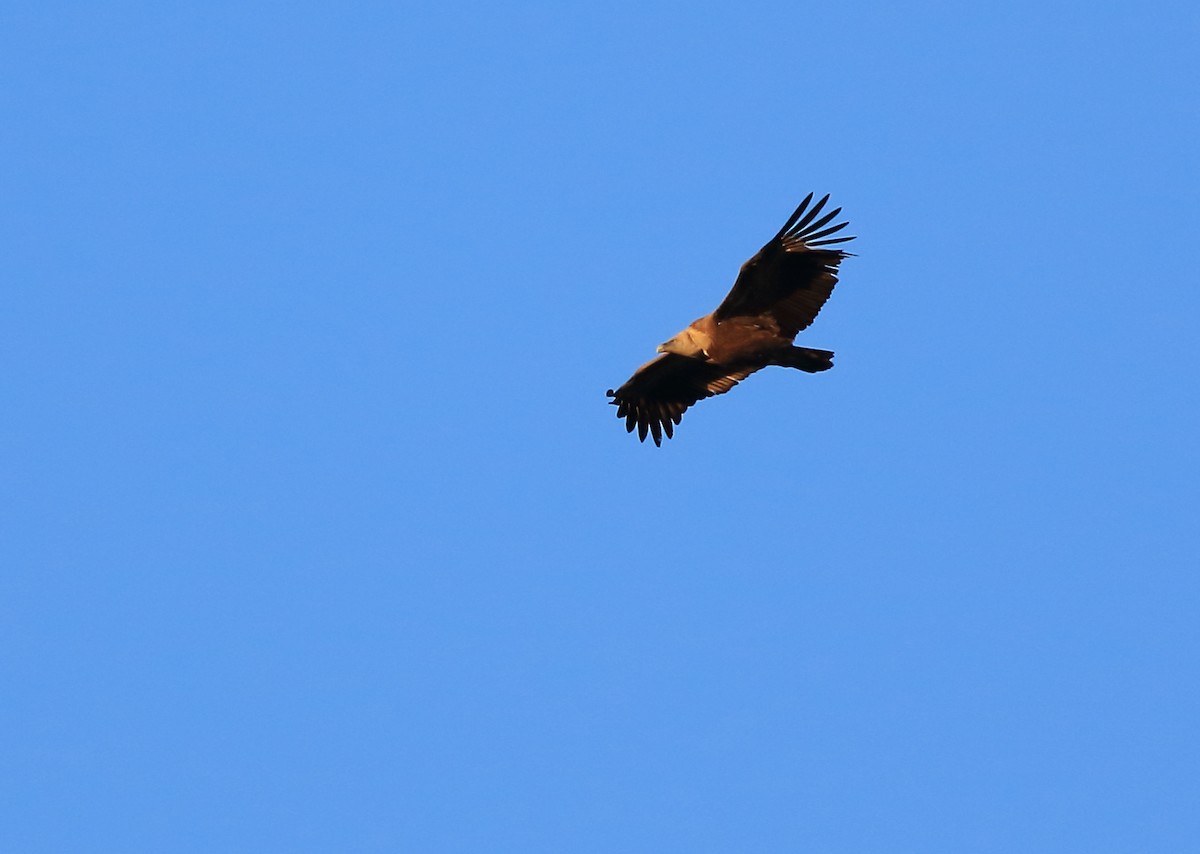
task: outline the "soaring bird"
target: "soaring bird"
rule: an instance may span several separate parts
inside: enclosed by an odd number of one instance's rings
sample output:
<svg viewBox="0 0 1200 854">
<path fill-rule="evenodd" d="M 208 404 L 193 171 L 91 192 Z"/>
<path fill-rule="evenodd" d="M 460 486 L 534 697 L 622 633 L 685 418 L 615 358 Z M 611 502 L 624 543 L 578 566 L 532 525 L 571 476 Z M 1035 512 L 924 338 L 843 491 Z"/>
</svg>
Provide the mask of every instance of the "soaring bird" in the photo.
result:
<svg viewBox="0 0 1200 854">
<path fill-rule="evenodd" d="M 830 246 L 855 239 L 851 237 L 832 237 L 849 223 L 828 224 L 841 212 L 841 207 L 820 215 L 829 198 L 828 193 L 809 209 L 814 194 L 809 193 L 776 236 L 742 266 L 732 289 L 713 313 L 701 317 L 656 349 L 661 355 L 642 366 L 619 389 L 606 391 L 630 433 L 636 426 L 640 442 L 650 435 L 659 447 L 664 433 L 670 439 L 684 412 L 697 401 L 726 392 L 754 372 L 771 364 L 813 373 L 832 368 L 832 351 L 793 346 L 794 337 L 812 323 L 836 285 L 839 263 L 851 254 Z"/>
</svg>

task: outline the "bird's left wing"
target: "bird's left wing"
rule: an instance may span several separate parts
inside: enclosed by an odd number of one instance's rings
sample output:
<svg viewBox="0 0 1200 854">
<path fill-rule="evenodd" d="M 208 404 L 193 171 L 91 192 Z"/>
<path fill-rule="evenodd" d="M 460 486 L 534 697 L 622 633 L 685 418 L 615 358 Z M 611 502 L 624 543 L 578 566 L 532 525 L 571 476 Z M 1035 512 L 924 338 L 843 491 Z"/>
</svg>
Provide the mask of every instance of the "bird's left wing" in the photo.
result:
<svg viewBox="0 0 1200 854">
<path fill-rule="evenodd" d="M 811 324 L 829 297 L 837 281 L 837 267 L 848 253 L 827 247 L 848 241 L 854 237 L 830 237 L 846 226 L 847 222 L 828 225 L 842 211 L 839 207 L 820 216 L 829 198 L 827 194 L 812 207 L 808 207 L 813 197 L 810 192 L 776 236 L 742 266 L 734 286 L 712 316 L 719 321 L 741 316 L 774 318 L 781 333 L 789 339 Z"/>
<path fill-rule="evenodd" d="M 699 400 L 726 392 L 759 368 L 749 367 L 733 370 L 723 366 L 671 353 L 666 353 L 640 367 L 629 380 L 614 392 L 611 388 L 607 393 L 617 407 L 617 416 L 626 420 L 627 431 L 632 432 L 637 427 L 640 441 L 645 441 L 648 432 L 660 447 L 663 433 L 670 439 L 685 410 Z"/>
</svg>

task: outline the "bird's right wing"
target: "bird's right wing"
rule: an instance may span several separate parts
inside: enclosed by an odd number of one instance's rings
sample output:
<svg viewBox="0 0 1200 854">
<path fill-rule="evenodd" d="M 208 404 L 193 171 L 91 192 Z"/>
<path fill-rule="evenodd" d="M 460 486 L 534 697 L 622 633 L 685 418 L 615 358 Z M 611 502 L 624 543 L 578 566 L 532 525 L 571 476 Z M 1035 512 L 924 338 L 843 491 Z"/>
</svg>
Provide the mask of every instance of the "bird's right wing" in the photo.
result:
<svg viewBox="0 0 1200 854">
<path fill-rule="evenodd" d="M 640 367 L 629 380 L 614 392 L 611 388 L 607 393 L 617 407 L 617 416 L 626 420 L 627 431 L 632 432 L 637 427 L 640 441 L 644 441 L 649 432 L 656 445 L 661 445 L 662 434 L 672 438 L 674 425 L 679 424 L 685 410 L 701 399 L 725 393 L 756 370 L 758 366 L 732 370 L 727 367 L 671 353 L 666 353 Z"/>
</svg>

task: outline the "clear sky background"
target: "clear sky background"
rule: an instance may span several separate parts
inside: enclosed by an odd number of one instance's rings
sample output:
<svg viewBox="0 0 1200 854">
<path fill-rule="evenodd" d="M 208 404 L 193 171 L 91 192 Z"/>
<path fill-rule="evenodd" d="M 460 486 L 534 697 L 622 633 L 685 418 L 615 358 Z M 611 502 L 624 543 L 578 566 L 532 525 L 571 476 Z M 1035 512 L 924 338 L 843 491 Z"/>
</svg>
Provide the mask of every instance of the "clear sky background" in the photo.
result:
<svg viewBox="0 0 1200 854">
<path fill-rule="evenodd" d="M 1194 2 L 847 3 L 5 3 L 0 14 L 0 240 L 3 475 L 0 479 L 0 851 L 413 851 L 1182 852 L 1200 845 L 1200 390 L 1196 327 L 1200 314 L 1200 15 Z M 816 376 L 772 369 L 692 411 L 661 450 L 628 436 L 604 397 L 676 330 L 717 305 L 739 269 L 810 190 L 833 193 L 859 235 L 833 298 L 800 343 L 837 351 L 836 369 Z"/>
</svg>

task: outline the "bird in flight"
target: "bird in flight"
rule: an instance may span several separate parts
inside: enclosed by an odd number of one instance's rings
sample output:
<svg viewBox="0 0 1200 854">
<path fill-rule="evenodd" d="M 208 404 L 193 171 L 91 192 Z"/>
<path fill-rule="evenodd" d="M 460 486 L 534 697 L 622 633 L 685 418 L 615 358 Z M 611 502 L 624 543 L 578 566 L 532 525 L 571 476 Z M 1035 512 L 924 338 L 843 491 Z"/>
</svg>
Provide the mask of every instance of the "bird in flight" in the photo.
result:
<svg viewBox="0 0 1200 854">
<path fill-rule="evenodd" d="M 851 253 L 828 247 L 854 239 L 850 237 L 832 237 L 849 223 L 828 224 L 841 212 L 841 207 L 820 215 L 829 199 L 828 193 L 809 209 L 813 196 L 810 192 L 776 236 L 742 266 L 733 287 L 715 311 L 699 319 L 656 349 L 661 355 L 639 368 L 619 389 L 606 393 L 631 434 L 636 427 L 640 442 L 650 435 L 659 447 L 664 434 L 670 439 L 684 412 L 697 401 L 726 392 L 757 370 L 773 364 L 814 373 L 832 368 L 832 351 L 793 346 L 793 338 L 813 322 L 835 286 L 840 262 Z"/>
</svg>

